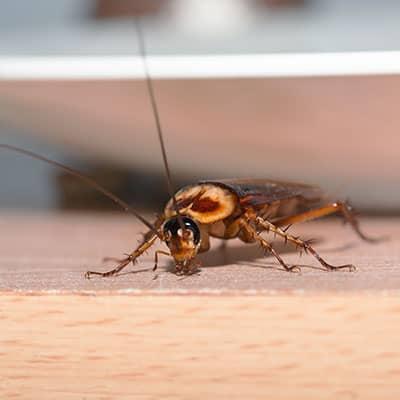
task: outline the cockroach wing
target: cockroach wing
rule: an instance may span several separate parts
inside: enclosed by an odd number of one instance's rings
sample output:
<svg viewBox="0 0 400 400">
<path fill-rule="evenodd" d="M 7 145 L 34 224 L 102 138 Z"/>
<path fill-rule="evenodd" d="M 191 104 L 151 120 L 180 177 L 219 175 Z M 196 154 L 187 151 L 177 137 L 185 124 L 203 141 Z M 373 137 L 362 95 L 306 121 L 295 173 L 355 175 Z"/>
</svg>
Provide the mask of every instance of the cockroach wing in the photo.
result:
<svg viewBox="0 0 400 400">
<path fill-rule="evenodd" d="M 202 224 L 210 224 L 224 219 L 233 214 L 238 207 L 239 203 L 238 198 L 230 188 L 210 182 L 211 183 L 200 183 L 185 187 L 177 192 L 175 196 L 178 208 L 181 214 L 190 216 Z M 176 214 L 173 205 L 172 198 L 166 205 L 164 213 L 167 218 Z"/>
<path fill-rule="evenodd" d="M 237 195 L 242 208 L 253 207 L 261 207 L 278 202 L 284 202 L 285 200 L 300 199 L 303 205 L 310 204 L 314 204 L 319 202 L 324 198 L 324 194 L 319 187 L 300 183 L 270 180 L 264 179 L 224 179 L 216 181 L 208 181 L 203 183 L 215 184 L 227 188 Z"/>
</svg>

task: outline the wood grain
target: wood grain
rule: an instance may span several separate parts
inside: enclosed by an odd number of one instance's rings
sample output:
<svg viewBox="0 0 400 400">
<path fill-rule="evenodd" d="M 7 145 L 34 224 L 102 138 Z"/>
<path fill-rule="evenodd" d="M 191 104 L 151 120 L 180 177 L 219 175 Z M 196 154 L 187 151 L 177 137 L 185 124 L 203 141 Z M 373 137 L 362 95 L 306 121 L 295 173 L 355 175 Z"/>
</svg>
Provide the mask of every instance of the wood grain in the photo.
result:
<svg viewBox="0 0 400 400">
<path fill-rule="evenodd" d="M 398 399 L 400 394 L 400 351 L 398 334 L 400 327 L 400 309 L 398 297 L 378 295 L 365 296 L 188 296 L 34 296 L 2 295 L 1 299 L 0 370 L 0 394 L 3 399 L 157 399 L 161 398 L 182 399 L 232 398 L 317 399 Z"/>
</svg>

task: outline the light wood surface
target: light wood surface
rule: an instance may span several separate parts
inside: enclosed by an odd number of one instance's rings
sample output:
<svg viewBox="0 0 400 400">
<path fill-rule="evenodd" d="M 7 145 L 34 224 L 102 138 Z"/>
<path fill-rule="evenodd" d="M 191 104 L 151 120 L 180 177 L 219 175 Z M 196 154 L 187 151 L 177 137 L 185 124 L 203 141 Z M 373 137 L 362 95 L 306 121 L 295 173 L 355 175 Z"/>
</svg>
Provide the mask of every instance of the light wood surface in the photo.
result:
<svg viewBox="0 0 400 400">
<path fill-rule="evenodd" d="M 0 394 L 3 399 L 213 399 L 218 398 L 251 399 L 398 399 L 400 394 L 400 350 L 399 346 L 400 308 L 398 297 L 375 295 L 369 296 L 308 296 L 288 295 L 247 297 L 243 296 L 39 296 L 1 295 L 0 374 Z"/>
<path fill-rule="evenodd" d="M 306 237 L 317 237 L 316 246 L 326 258 L 337 263 L 352 262 L 358 265 L 357 273 L 328 273 L 310 267 L 317 264 L 311 257 L 302 257 L 301 264 L 305 266 L 301 275 L 282 272 L 272 258 L 262 258 L 254 247 L 230 242 L 226 261 L 218 248 L 206 256 L 201 274 L 182 279 L 168 271 L 166 259 L 158 276 L 151 272 L 153 256 L 151 252 L 134 268 L 141 273 L 129 273 L 110 279 L 83 280 L 83 273 L 106 255 L 117 255 L 132 249 L 141 227 L 126 216 L 64 214 L 0 214 L 0 399 L 208 399 L 213 398 L 254 399 L 398 399 L 400 395 L 400 287 L 399 258 L 400 224 L 397 218 L 366 218 L 362 220 L 364 230 L 373 235 L 389 235 L 390 239 L 373 246 L 358 241 L 348 228 L 333 219 L 293 227 L 293 231 Z M 280 253 L 290 263 L 300 261 L 296 252 L 281 246 Z"/>
</svg>

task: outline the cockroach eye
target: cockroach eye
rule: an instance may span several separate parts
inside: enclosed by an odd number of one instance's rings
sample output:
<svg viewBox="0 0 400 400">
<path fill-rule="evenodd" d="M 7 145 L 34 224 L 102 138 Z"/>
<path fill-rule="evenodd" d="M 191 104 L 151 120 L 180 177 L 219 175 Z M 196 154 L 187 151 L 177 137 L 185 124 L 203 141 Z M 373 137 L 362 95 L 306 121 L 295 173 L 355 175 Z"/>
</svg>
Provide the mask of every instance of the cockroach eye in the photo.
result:
<svg viewBox="0 0 400 400">
<path fill-rule="evenodd" d="M 179 221 L 177 217 L 173 217 L 166 221 L 163 228 L 164 234 L 166 237 L 183 236 L 178 234 L 181 233 L 181 227 Z M 193 242 L 197 245 L 200 241 L 200 230 L 196 222 L 192 219 L 188 217 L 182 216 L 182 221 L 184 225 L 185 229 L 191 232 L 191 237 L 193 238 Z"/>
</svg>

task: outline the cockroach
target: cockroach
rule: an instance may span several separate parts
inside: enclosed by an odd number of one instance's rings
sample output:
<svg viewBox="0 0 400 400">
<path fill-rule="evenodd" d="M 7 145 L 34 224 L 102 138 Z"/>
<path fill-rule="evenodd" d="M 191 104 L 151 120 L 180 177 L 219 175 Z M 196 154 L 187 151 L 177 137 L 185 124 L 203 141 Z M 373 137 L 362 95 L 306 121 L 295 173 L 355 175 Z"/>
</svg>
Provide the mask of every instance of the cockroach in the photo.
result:
<svg viewBox="0 0 400 400">
<path fill-rule="evenodd" d="M 84 181 L 140 220 L 148 229 L 139 246 L 124 258 L 111 270 L 105 272 L 87 271 L 84 277 L 89 278 L 94 275 L 105 277 L 115 276 L 130 264 L 134 264 L 139 257 L 159 240 L 166 244 L 168 251 L 160 250 L 155 251 L 154 266 L 153 271 L 157 269 L 159 255 L 172 256 L 177 274 L 193 274 L 198 268 L 197 254 L 210 250 L 210 237 L 227 240 L 237 238 L 246 243 L 258 243 L 266 253 L 272 254 L 286 271 L 299 272 L 301 267 L 295 265 L 289 266 L 278 253 L 264 234 L 272 233 L 293 244 L 299 249 L 314 256 L 326 271 L 344 270 L 353 271 L 357 268 L 353 264 L 333 265 L 325 261 L 312 246 L 311 241 L 304 240 L 287 232 L 287 228 L 294 224 L 311 220 L 336 213 L 341 214 L 361 239 L 370 242 L 377 240 L 364 235 L 360 229 L 358 221 L 349 204 L 341 201 L 323 202 L 326 197 L 319 187 L 307 184 L 260 179 L 205 180 L 185 187 L 175 193 L 172 182 L 154 90 L 147 63 L 144 39 L 139 22 L 137 22 L 138 41 L 143 63 L 147 88 L 156 126 L 164 164 L 167 184 L 170 198 L 162 213 L 154 222 L 150 222 L 122 200 L 92 179 L 74 169 L 30 151 L 6 144 L 0 144 L 0 148 L 11 150 L 51 164 Z"/>
</svg>

